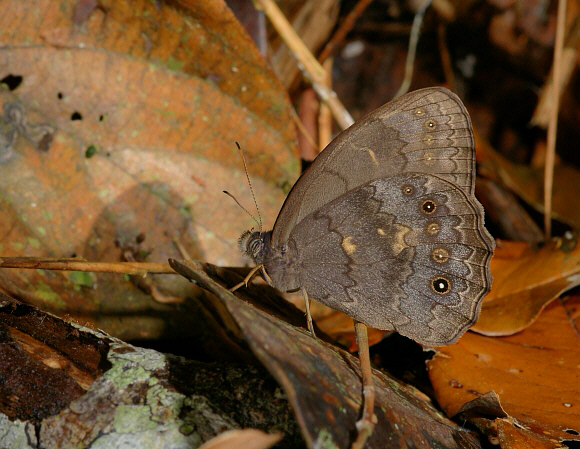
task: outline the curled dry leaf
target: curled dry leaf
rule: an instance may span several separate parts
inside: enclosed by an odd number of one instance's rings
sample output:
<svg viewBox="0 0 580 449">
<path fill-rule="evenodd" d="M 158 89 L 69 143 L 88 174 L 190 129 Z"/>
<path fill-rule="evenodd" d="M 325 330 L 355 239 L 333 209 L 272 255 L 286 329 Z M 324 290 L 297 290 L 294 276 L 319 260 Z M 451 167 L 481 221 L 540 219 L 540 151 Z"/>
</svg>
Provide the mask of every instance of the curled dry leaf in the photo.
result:
<svg viewBox="0 0 580 449">
<path fill-rule="evenodd" d="M 240 430 L 231 430 L 224 432 L 200 446 L 199 449 L 267 449 L 273 446 L 277 443 L 282 440 L 283 436 L 281 433 L 268 434 L 260 430 L 254 429 L 244 429 Z"/>
<path fill-rule="evenodd" d="M 481 334 L 494 336 L 511 335 L 524 329 L 535 321 L 545 306 L 564 292 L 580 284 L 580 250 L 575 241 L 559 239 L 539 250 L 533 250 L 525 244 L 509 242 L 503 242 L 496 249 L 492 263 L 492 272 L 494 277 L 492 290 L 484 301 L 479 321 L 471 329 Z"/>
<path fill-rule="evenodd" d="M 480 168 L 479 173 L 503 184 L 536 210 L 543 213 L 544 169 L 515 164 L 498 153 L 480 136 L 476 136 Z M 558 181 L 553 184 L 552 207 L 553 218 L 561 221 L 575 228 L 580 226 L 580 185 L 577 180 L 580 179 L 580 173 L 578 169 L 569 165 L 562 164 L 555 166 L 553 178 Z"/>
<path fill-rule="evenodd" d="M 467 419 L 475 421 L 479 419 L 508 419 L 501 426 L 507 425 L 510 419 L 516 430 L 504 426 L 505 434 L 521 434 L 518 438 L 524 438 L 523 431 L 529 438 L 531 432 L 537 440 L 551 439 L 556 442 L 567 440 L 580 440 L 580 386 L 577 363 L 580 359 L 580 345 L 577 331 L 579 318 L 580 298 L 574 297 L 564 303 L 553 301 L 533 324 L 518 334 L 507 337 L 491 338 L 469 332 L 455 345 L 437 349 L 435 358 L 428 362 L 429 374 L 438 402 L 449 417 L 466 410 L 465 404 L 490 392 L 495 392 L 506 415 L 490 411 L 494 407 L 476 410 L 473 406 Z"/>
<path fill-rule="evenodd" d="M 7 256 L 83 257 L 93 261 L 118 261 L 131 247 L 148 262 L 165 262 L 170 257 L 181 257 L 172 240 L 176 237 L 192 256 L 224 265 L 245 263 L 236 246 L 240 231 L 252 227 L 253 221 L 221 192 L 227 188 L 244 204 L 253 204 L 235 141 L 248 153 L 249 173 L 259 178 L 253 184 L 265 217 L 275 217 L 285 196 L 279 186 L 292 184 L 299 170 L 295 155 L 295 132 L 287 95 L 223 1 L 191 2 L 101 1 L 78 13 L 80 2 L 39 0 L 25 3 L 13 0 L 3 2 L 0 20 L 0 83 L 0 204 L 4 214 L 0 227 L 0 253 Z M 166 330 L 171 308 L 159 306 L 125 279 L 117 275 L 97 275 L 91 286 L 76 284 L 69 274 L 3 270 L 0 274 L 0 287 L 46 310 L 74 315 L 122 338 L 151 338 Z M 188 286 L 169 276 L 155 279 L 164 296 L 183 296 Z M 170 332 L 180 327 L 174 322 Z"/>
</svg>

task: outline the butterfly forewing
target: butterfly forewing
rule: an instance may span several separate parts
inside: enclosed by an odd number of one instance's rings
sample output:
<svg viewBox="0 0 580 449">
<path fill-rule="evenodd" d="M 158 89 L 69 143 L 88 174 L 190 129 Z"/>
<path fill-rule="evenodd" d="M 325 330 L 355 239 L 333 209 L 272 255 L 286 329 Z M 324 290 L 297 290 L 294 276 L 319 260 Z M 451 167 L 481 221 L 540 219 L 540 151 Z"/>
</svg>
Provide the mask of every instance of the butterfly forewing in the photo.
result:
<svg viewBox="0 0 580 449">
<path fill-rule="evenodd" d="M 437 175 L 453 183 L 473 194 L 473 172 L 475 165 L 475 145 L 469 115 L 457 96 L 445 88 L 435 87 L 415 91 L 385 105 L 364 117 L 342 133 L 329 144 L 297 182 L 283 205 L 274 227 L 272 238 L 274 246 L 286 241 L 293 227 L 305 217 L 322 206 L 347 192 L 372 180 L 409 172 L 425 172 Z"/>
</svg>

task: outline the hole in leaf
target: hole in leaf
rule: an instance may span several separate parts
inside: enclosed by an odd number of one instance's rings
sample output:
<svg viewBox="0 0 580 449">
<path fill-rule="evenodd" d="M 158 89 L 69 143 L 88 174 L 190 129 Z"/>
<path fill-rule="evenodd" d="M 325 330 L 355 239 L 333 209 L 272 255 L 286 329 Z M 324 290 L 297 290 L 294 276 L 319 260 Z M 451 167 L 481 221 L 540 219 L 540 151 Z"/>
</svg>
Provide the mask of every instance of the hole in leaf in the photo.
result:
<svg viewBox="0 0 580 449">
<path fill-rule="evenodd" d="M 82 120 L 82 116 L 79 112 L 75 111 L 71 116 L 71 120 L 73 121 L 78 120 Z"/>
<path fill-rule="evenodd" d="M 19 86 L 22 82 L 23 78 L 22 76 L 9 74 L 0 80 L 1 85 L 2 84 L 6 84 L 9 90 L 12 91 L 19 87 Z"/>
<path fill-rule="evenodd" d="M 43 152 L 48 152 L 50 149 L 51 144 L 54 138 L 54 136 L 52 133 L 48 132 L 49 133 L 45 133 L 39 142 L 37 146 L 37 149 Z"/>
</svg>

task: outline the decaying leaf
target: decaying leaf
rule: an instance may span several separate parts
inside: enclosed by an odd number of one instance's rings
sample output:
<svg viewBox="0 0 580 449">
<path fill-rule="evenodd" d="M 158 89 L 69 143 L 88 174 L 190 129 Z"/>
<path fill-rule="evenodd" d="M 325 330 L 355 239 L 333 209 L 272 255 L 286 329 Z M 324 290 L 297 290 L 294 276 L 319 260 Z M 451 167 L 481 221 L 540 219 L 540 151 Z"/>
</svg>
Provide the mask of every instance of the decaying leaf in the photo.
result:
<svg viewBox="0 0 580 449">
<path fill-rule="evenodd" d="M 580 249 L 574 241 L 568 242 L 564 239 L 557 239 L 540 250 L 534 250 L 523 244 L 503 241 L 496 249 L 492 263 L 492 272 L 494 277 L 492 290 L 484 302 L 479 320 L 471 329 L 482 334 L 495 336 L 510 335 L 525 329 L 535 321 L 544 307 L 564 292 L 580 284 Z"/>
<path fill-rule="evenodd" d="M 565 302 L 555 301 L 548 305 L 533 324 L 524 330 L 512 336 L 492 338 L 469 332 L 455 345 L 437 349 L 435 358 L 428 362 L 429 375 L 435 390 L 437 399 L 446 414 L 451 417 L 461 411 L 465 412 L 465 404 L 490 392 L 495 392 L 505 416 L 492 407 L 473 409 L 468 419 L 508 419 L 502 425 L 508 425 L 510 419 L 513 426 L 537 434 L 534 438 L 553 440 L 557 443 L 566 440 L 580 440 L 580 386 L 578 369 L 580 357 L 580 347 L 577 329 L 579 320 L 580 300 L 575 296 Z M 506 435 L 517 431 L 504 428 Z"/>
<path fill-rule="evenodd" d="M 486 142 L 478 138 L 478 160 L 481 164 L 480 173 L 504 185 L 510 189 L 531 206 L 542 213 L 544 212 L 543 202 L 544 174 L 544 169 L 515 164 L 498 153 Z M 555 166 L 553 176 L 556 181 L 553 186 L 552 205 L 552 217 L 559 220 L 573 227 L 578 227 L 580 223 L 580 209 L 576 207 L 571 207 L 570 198 L 580 198 L 580 185 L 577 181 L 580 177 L 580 172 L 575 167 L 564 164 Z"/>
<path fill-rule="evenodd" d="M 236 246 L 239 235 L 255 223 L 221 191 L 228 189 L 245 205 L 253 204 L 235 141 L 243 147 L 266 224 L 270 226 L 285 197 L 282 187 L 293 184 L 297 171 L 294 127 L 287 94 L 223 1 L 193 2 L 109 1 L 89 2 L 36 0 L 32 2 L 4 1 L 0 21 L 0 84 L 0 162 L 1 254 L 7 256 L 81 257 L 93 261 L 118 261 L 133 247 L 149 262 L 166 262 L 169 257 L 182 257 L 172 240 L 177 239 L 192 257 L 227 265 L 245 264 Z M 4 290 L 54 313 L 68 313 L 123 338 L 152 338 L 172 327 L 162 315 L 173 309 L 156 306 L 149 296 L 120 276 L 97 275 L 90 286 L 67 274 L 3 270 L 0 280 Z M 153 278 L 161 296 L 186 297 L 190 286 L 167 276 Z"/>
</svg>

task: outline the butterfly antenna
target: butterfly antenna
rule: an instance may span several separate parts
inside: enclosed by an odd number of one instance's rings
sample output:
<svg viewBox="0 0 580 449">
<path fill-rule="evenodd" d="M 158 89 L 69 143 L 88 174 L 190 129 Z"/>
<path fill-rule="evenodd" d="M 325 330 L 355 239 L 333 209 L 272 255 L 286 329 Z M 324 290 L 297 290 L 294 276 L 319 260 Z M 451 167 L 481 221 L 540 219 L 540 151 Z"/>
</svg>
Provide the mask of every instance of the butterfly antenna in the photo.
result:
<svg viewBox="0 0 580 449">
<path fill-rule="evenodd" d="M 261 215 L 259 209 L 253 189 L 250 179 L 246 162 L 243 152 L 238 142 L 235 143 L 241 155 L 248 183 L 252 196 L 257 212 L 259 221 L 257 220 L 246 210 L 246 212 L 258 223 L 259 227 L 259 232 L 262 233 L 262 222 Z M 243 207 L 241 208 L 245 210 L 245 209 Z"/>
<path fill-rule="evenodd" d="M 224 190 L 223 193 L 224 193 L 234 200 L 238 206 L 250 216 L 260 227 L 260 233 L 261 231 L 261 224 L 245 207 L 241 205 L 239 201 L 229 192 Z"/>
</svg>

